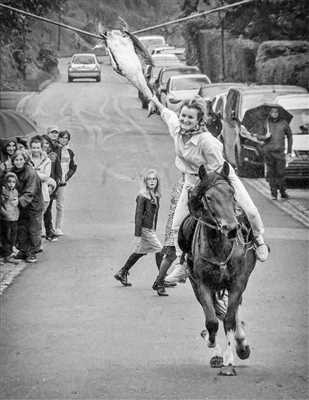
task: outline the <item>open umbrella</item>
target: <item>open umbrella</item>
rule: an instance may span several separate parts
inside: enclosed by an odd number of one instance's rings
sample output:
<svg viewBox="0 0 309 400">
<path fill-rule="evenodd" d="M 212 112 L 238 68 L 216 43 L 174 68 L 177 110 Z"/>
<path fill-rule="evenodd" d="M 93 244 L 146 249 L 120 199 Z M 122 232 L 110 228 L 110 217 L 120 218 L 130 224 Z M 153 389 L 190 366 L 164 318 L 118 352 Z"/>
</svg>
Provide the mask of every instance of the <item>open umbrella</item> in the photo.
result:
<svg viewBox="0 0 309 400">
<path fill-rule="evenodd" d="M 6 139 L 12 137 L 22 137 L 26 136 L 30 134 L 37 133 L 37 128 L 35 124 L 22 114 L 18 112 L 11 110 L 0 110 L 0 139 Z"/>
<path fill-rule="evenodd" d="M 281 106 L 277 104 L 271 104 L 265 103 L 261 105 L 248 110 L 245 112 L 242 123 L 249 131 L 254 133 L 259 131 L 261 126 L 263 126 L 269 115 L 271 108 L 277 108 L 279 112 L 280 119 L 285 119 L 289 124 L 293 117 L 293 116 Z"/>
</svg>

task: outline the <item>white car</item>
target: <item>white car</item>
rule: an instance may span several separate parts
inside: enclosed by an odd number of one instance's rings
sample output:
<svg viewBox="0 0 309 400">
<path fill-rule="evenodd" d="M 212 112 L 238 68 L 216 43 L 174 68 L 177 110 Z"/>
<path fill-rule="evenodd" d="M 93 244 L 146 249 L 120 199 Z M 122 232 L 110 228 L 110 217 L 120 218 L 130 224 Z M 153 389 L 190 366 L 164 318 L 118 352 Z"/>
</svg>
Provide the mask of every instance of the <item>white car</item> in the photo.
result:
<svg viewBox="0 0 309 400">
<path fill-rule="evenodd" d="M 309 94 L 303 93 L 305 94 L 294 94 L 278 96 L 275 101 L 278 104 L 290 113 L 293 117 L 290 123 L 290 127 L 293 134 L 293 157 L 286 169 L 286 176 L 288 180 L 304 180 L 309 181 Z"/>
<path fill-rule="evenodd" d="M 173 54 L 177 56 L 180 60 L 181 61 L 185 61 L 186 59 L 186 57 L 185 48 L 177 48 L 173 46 L 166 46 L 164 47 L 159 47 L 152 50 L 152 55 L 159 54 Z"/>
<path fill-rule="evenodd" d="M 101 79 L 101 68 L 95 54 L 91 53 L 81 53 L 79 54 L 74 54 L 68 66 L 68 82 L 72 82 L 74 79 L 81 78 L 94 78 L 98 83 Z"/>
<path fill-rule="evenodd" d="M 192 98 L 198 94 L 200 87 L 206 84 L 210 83 L 210 79 L 204 74 L 186 74 L 184 75 L 173 76 L 168 80 L 166 91 L 161 93 L 161 99 L 163 104 L 170 109 L 174 111 L 177 111 L 182 101 L 188 99 Z"/>
<path fill-rule="evenodd" d="M 155 48 L 160 47 L 167 46 L 166 42 L 164 37 L 160 35 L 148 35 L 146 36 L 139 36 L 137 37 L 138 39 L 149 52 L 151 55 L 152 50 Z"/>
</svg>

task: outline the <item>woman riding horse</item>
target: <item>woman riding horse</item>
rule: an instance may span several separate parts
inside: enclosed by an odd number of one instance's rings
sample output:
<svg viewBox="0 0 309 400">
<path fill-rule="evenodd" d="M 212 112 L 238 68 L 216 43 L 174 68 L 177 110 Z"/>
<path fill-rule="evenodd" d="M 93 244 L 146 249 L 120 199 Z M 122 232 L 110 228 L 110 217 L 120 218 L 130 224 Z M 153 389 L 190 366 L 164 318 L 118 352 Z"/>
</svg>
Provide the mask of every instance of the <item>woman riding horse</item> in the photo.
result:
<svg viewBox="0 0 309 400">
<path fill-rule="evenodd" d="M 206 128 L 204 122 L 204 112 L 205 106 L 202 99 L 187 100 L 183 102 L 179 110 L 179 115 L 163 106 L 156 96 L 152 96 L 152 101 L 158 109 L 162 119 L 166 124 L 170 134 L 174 141 L 176 156 L 175 165 L 185 176 L 185 182 L 179 199 L 176 208 L 173 220 L 173 230 L 176 250 L 176 254 L 179 261 L 182 253 L 178 243 L 178 235 L 181 224 L 185 218 L 189 214 L 188 205 L 188 191 L 199 181 L 198 172 L 200 166 L 204 165 L 207 173 L 214 171 L 220 171 L 224 165 L 223 148 L 222 143 L 213 136 Z M 268 256 L 268 248 L 263 239 L 264 228 L 262 220 L 258 211 L 246 189 L 230 165 L 228 178 L 235 192 L 236 199 L 240 207 L 244 210 L 251 225 L 255 242 L 257 259 L 263 262 L 267 260 Z M 169 279 L 181 280 L 185 275 L 185 266 L 179 263 L 170 276 L 169 274 Z M 222 231 L 228 228 L 223 224 Z"/>
</svg>

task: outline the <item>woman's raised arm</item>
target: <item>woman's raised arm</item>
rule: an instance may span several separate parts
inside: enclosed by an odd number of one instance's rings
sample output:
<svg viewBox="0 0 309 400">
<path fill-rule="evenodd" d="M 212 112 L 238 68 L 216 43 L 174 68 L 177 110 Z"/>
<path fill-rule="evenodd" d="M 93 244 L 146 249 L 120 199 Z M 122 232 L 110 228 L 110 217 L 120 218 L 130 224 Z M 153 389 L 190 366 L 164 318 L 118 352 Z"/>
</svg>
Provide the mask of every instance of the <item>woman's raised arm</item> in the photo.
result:
<svg viewBox="0 0 309 400">
<path fill-rule="evenodd" d="M 156 106 L 159 111 L 161 118 L 166 124 L 168 128 L 169 132 L 172 137 L 174 137 L 179 129 L 179 120 L 177 115 L 174 111 L 170 110 L 164 106 L 162 104 L 156 96 L 151 97 L 151 102 Z"/>
</svg>

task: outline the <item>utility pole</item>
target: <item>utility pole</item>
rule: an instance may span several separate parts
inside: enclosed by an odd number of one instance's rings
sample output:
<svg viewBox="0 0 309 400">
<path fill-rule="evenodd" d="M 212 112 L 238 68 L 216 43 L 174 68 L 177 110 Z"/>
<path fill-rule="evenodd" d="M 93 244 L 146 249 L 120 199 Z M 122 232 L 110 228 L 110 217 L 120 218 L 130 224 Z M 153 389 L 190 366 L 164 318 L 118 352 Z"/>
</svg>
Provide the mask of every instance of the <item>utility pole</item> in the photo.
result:
<svg viewBox="0 0 309 400">
<path fill-rule="evenodd" d="M 60 51 L 61 43 L 61 27 L 62 26 L 58 25 L 58 31 L 57 50 Z M 62 9 L 60 5 L 59 7 L 58 15 L 58 19 L 59 23 L 61 23 L 62 15 Z"/>
<path fill-rule="evenodd" d="M 222 81 L 226 80 L 225 79 L 225 59 L 224 36 L 224 11 L 219 11 L 220 28 L 221 44 L 221 69 Z M 222 0 L 221 2 L 221 6 L 223 6 L 224 1 Z"/>
</svg>

